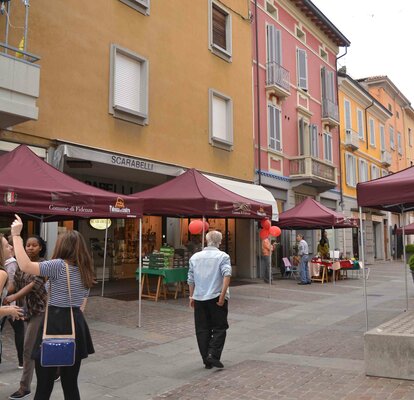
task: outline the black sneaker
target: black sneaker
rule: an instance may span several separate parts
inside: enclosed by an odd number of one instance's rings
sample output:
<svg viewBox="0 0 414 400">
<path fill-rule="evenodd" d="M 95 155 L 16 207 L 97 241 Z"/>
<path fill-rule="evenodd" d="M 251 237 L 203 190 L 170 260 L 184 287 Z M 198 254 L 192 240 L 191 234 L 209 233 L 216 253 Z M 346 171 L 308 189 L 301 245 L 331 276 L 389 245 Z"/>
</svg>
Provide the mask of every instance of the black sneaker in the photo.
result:
<svg viewBox="0 0 414 400">
<path fill-rule="evenodd" d="M 212 357 L 212 355 L 209 355 L 206 359 L 207 363 L 208 363 L 214 367 L 219 368 L 224 368 L 224 366 L 221 362 L 221 361 L 217 359 Z"/>
<path fill-rule="evenodd" d="M 15 399 L 23 399 L 28 398 L 31 394 L 31 392 L 29 391 L 25 391 L 21 389 L 20 389 L 8 397 L 12 400 Z"/>
</svg>

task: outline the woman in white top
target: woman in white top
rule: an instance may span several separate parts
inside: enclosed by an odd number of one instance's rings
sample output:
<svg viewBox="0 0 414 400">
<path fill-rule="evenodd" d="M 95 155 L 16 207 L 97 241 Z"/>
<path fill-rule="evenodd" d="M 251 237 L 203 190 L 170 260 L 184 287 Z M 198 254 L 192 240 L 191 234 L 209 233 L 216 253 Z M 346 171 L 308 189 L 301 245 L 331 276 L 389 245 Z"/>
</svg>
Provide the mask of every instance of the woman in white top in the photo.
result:
<svg viewBox="0 0 414 400">
<path fill-rule="evenodd" d="M 58 237 L 51 261 L 32 262 L 26 254 L 20 234 L 23 226 L 21 218 L 17 215 L 11 226 L 15 255 L 21 270 L 30 274 L 47 277 L 50 293 L 48 306 L 49 312 L 47 327 L 47 333 L 60 335 L 71 333 L 70 307 L 72 307 L 75 322 L 76 350 L 75 365 L 68 367 L 60 367 L 61 381 L 65 400 L 80 400 L 80 396 L 77 381 L 82 359 L 86 358 L 90 354 L 94 353 L 93 345 L 88 326 L 82 312 L 85 307 L 90 288 L 93 284 L 94 276 L 92 260 L 84 239 L 78 231 L 68 231 Z M 32 356 L 35 361 L 35 365 L 37 380 L 37 386 L 34 400 L 48 400 L 53 389 L 56 367 L 42 367 L 40 363 L 40 346 L 42 338 L 43 325 L 40 327 Z M 69 294 L 66 270 L 66 263 L 69 269 L 71 296 Z"/>
</svg>

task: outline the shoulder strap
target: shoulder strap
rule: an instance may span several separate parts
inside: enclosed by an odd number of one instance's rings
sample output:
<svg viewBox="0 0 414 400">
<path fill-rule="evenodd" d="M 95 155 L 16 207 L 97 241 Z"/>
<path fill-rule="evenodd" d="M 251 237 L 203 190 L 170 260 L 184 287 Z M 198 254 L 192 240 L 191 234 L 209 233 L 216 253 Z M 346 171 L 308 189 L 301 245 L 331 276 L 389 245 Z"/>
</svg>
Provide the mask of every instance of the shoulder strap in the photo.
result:
<svg viewBox="0 0 414 400">
<path fill-rule="evenodd" d="M 70 281 L 69 268 L 67 263 L 65 261 L 65 266 L 67 278 L 68 289 L 70 305 L 71 323 L 72 333 L 69 335 L 55 335 L 57 334 L 48 335 L 46 332 L 47 328 L 48 314 L 49 301 L 50 295 L 52 288 L 51 282 L 49 279 L 49 292 L 47 298 L 45 317 L 43 330 L 43 334 L 42 338 L 44 339 L 51 338 L 75 338 L 75 334 L 74 321 L 72 306 L 71 290 Z"/>
</svg>

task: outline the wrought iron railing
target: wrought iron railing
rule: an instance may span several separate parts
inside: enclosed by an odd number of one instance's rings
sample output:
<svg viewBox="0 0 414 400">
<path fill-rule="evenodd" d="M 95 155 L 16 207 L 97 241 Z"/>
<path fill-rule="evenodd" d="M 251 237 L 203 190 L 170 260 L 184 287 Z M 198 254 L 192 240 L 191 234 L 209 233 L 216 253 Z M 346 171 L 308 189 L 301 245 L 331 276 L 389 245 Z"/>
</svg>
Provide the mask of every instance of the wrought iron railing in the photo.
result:
<svg viewBox="0 0 414 400">
<path fill-rule="evenodd" d="M 329 118 L 339 122 L 339 116 L 338 105 L 334 102 L 328 99 L 324 98 L 323 100 L 322 98 L 322 118 Z"/>
<path fill-rule="evenodd" d="M 290 93 L 290 72 L 284 68 L 279 64 L 275 62 L 268 62 L 266 65 L 266 86 L 270 86 L 274 85 L 282 88 L 286 91 Z"/>
</svg>

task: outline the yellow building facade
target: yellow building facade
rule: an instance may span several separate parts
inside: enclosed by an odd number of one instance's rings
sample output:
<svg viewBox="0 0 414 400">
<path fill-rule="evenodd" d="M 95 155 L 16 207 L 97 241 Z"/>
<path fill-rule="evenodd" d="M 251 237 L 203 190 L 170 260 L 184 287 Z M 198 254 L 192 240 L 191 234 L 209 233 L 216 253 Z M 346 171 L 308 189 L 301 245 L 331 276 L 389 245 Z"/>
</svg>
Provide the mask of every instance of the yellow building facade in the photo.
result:
<svg viewBox="0 0 414 400">
<path fill-rule="evenodd" d="M 338 72 L 338 93 L 340 114 L 341 164 L 341 190 L 343 194 L 343 205 L 344 211 L 349 217 L 358 218 L 358 212 L 356 188 L 357 183 L 379 178 L 388 174 L 388 169 L 392 164 L 391 154 L 389 150 L 389 143 L 386 139 L 386 132 L 388 121 L 392 116 L 391 112 L 378 101 L 358 82 L 344 72 Z M 366 258 L 370 263 L 374 259 L 386 259 L 390 257 L 389 222 L 386 214 L 374 214 L 366 212 L 363 217 L 365 226 L 366 244 Z M 358 234 L 355 229 L 351 234 L 346 235 L 346 248 L 348 253 L 356 255 L 358 248 Z"/>
<path fill-rule="evenodd" d="M 252 67 L 251 53 L 252 33 L 249 4 L 246 0 L 101 0 L 97 2 L 76 0 L 72 2 L 37 0 L 30 5 L 30 15 L 20 1 L 7 3 L 9 19 L 0 15 L 0 32 L 7 32 L 0 40 L 8 46 L 4 51 L 0 48 L 0 73 L 14 67 L 14 77 L 23 67 L 30 70 L 19 78 L 23 83 L 29 75 L 32 83 L 23 89 L 13 86 L 13 76 L 6 84 L 0 79 L 0 88 L 10 92 L 10 100 L 23 95 L 28 104 L 24 113 L 17 100 L 0 108 L 0 152 L 22 143 L 34 146 L 47 161 L 66 173 L 91 185 L 122 194 L 137 192 L 161 183 L 191 168 L 234 182 L 252 183 L 254 179 Z M 107 255 L 115 278 L 131 277 L 135 271 L 138 255 L 137 221 L 114 221 L 109 232 L 112 243 Z M 249 276 L 256 261 L 255 250 L 246 245 L 254 236 L 254 225 L 251 221 L 211 220 L 210 227 L 224 232 L 225 250 L 229 252 L 241 275 Z M 149 216 L 144 218 L 144 252 L 151 252 L 167 242 L 177 247 L 190 240 L 187 229 L 188 221 Z M 95 265 L 102 262 L 103 233 L 92 229 L 84 222 L 58 226 L 58 230 L 78 228 L 90 242 L 95 254 Z M 25 25 L 25 11 L 28 16 L 27 35 L 22 43 L 23 30 L 15 28 Z M 236 235 L 241 238 L 239 249 L 235 243 Z"/>
</svg>

